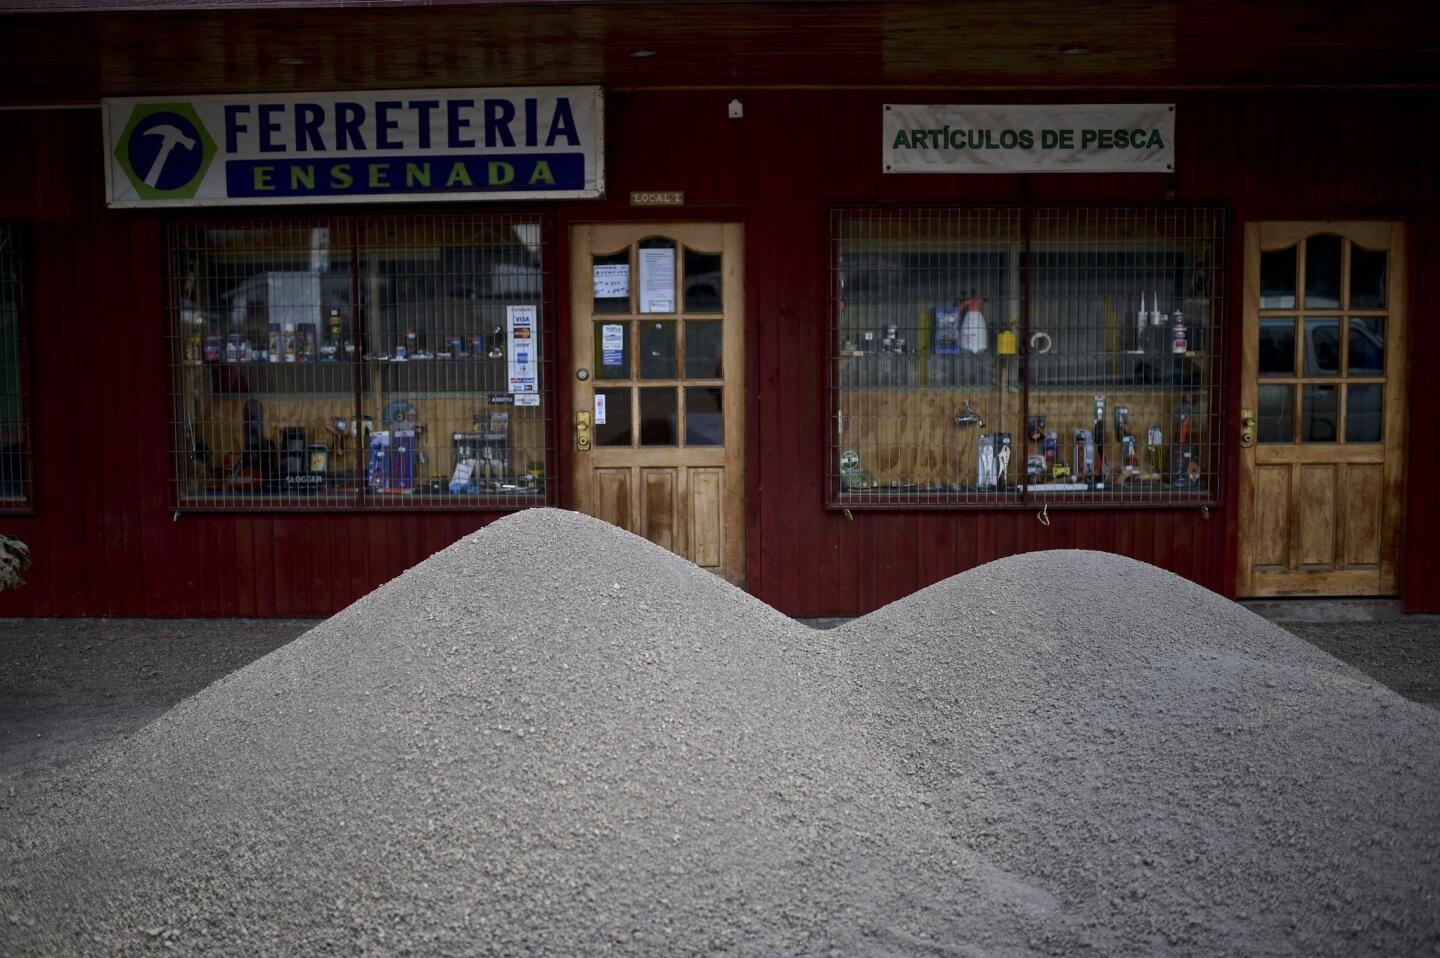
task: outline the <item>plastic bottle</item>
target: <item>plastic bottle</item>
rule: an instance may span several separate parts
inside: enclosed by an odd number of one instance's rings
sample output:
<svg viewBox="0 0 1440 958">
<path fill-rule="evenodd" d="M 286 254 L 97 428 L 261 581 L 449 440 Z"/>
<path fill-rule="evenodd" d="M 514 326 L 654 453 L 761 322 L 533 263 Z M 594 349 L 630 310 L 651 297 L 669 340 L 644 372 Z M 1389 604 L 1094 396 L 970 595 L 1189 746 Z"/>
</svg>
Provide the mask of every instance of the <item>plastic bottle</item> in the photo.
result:
<svg viewBox="0 0 1440 958">
<path fill-rule="evenodd" d="M 962 351 L 974 354 L 988 351 L 988 330 L 982 310 L 983 299 L 977 297 L 972 289 L 971 296 L 958 305 L 963 314 L 960 331 L 960 344 Z"/>
</svg>

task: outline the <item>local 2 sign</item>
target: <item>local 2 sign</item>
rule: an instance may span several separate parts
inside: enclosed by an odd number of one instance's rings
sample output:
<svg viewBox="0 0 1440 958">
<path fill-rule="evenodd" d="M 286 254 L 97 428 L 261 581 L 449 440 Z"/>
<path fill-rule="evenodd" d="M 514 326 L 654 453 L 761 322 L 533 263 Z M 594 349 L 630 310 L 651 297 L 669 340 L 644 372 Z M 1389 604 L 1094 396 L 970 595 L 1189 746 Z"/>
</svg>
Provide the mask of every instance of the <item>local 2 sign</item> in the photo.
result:
<svg viewBox="0 0 1440 958">
<path fill-rule="evenodd" d="M 252 95 L 107 99 L 102 104 L 107 149 L 107 199 L 111 207 L 140 207 L 585 198 L 603 196 L 603 94 L 599 86 Z"/>
<path fill-rule="evenodd" d="M 883 111 L 883 170 L 888 173 L 1139 172 L 1173 172 L 1175 111 L 1174 104 L 1020 105 L 988 106 L 885 104 Z"/>
</svg>

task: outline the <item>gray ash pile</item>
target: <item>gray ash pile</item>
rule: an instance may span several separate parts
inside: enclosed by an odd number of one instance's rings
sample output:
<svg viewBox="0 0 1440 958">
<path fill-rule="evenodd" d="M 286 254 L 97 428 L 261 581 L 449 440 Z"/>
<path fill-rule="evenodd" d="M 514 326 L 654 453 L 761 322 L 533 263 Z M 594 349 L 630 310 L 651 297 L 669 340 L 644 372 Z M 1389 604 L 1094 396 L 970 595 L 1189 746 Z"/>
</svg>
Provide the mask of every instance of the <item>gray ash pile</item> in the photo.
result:
<svg viewBox="0 0 1440 958">
<path fill-rule="evenodd" d="M 1440 713 L 1402 698 L 1353 669 L 1237 605 L 1189 581 L 1143 563 L 1099 552 L 1055 551 L 1009 557 L 942 582 L 837 630 L 851 666 L 853 718 L 909 780 L 932 796 L 940 832 L 1033 886 L 1072 918 L 1100 954 L 1440 954 Z"/>
<path fill-rule="evenodd" d="M 126 743 L 88 789 L 0 855 L 0 953 L 109 954 L 150 950 L 213 954 L 785 954 L 893 950 L 895 936 L 966 937 L 1016 947 L 1015 931 L 961 857 L 937 846 L 921 799 L 847 725 L 834 698 L 837 658 L 825 635 L 795 624 L 722 580 L 630 534 L 576 514 L 537 509 L 506 518 L 454 544 L 298 639 L 184 702 Z"/>
<path fill-rule="evenodd" d="M 831 633 L 811 632 L 696 567 L 620 530 L 574 514 L 541 509 L 511 516 L 451 546 L 290 644 L 192 697 L 111 754 L 87 789 L 0 844 L 0 954 L 732 954 L 1417 953 L 1440 943 L 1440 715 L 1407 702 L 1227 601 L 1156 569 L 1113 556 L 1076 552 L 1022 555 L 963 574 Z"/>
</svg>

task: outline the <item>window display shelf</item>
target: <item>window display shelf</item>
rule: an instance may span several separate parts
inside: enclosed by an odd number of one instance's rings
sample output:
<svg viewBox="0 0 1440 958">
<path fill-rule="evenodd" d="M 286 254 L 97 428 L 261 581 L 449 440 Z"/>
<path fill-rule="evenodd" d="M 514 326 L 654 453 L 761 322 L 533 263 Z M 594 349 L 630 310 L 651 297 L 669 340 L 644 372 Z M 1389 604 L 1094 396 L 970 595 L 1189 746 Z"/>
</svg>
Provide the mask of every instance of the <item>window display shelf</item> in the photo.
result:
<svg viewBox="0 0 1440 958">
<path fill-rule="evenodd" d="M 833 303 L 830 362 L 831 429 L 828 503 L 833 508 L 909 508 L 1011 505 L 1036 500 L 1114 505 L 1192 505 L 1218 502 L 1220 381 L 1224 366 L 1221 302 L 1225 216 L 1223 210 L 1167 208 L 1105 209 L 1016 207 L 1011 209 L 838 210 L 833 214 Z"/>
<path fill-rule="evenodd" d="M 476 214 L 172 223 L 170 237 L 172 367 L 174 371 L 175 503 L 177 508 L 514 508 L 547 501 L 550 423 L 542 406 L 516 404 L 509 353 L 521 354 L 527 396 L 543 389 L 543 345 L 547 338 L 546 269 L 540 220 L 532 215 Z"/>
</svg>

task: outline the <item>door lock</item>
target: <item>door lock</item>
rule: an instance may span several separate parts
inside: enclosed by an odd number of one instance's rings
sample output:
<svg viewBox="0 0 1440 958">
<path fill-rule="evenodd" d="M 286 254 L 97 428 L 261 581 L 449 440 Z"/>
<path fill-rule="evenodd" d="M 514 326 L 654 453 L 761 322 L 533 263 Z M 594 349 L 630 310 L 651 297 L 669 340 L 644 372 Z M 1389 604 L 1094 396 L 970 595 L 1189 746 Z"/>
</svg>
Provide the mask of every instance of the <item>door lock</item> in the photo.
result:
<svg viewBox="0 0 1440 958">
<path fill-rule="evenodd" d="M 587 411 L 576 411 L 575 416 L 575 447 L 577 451 L 590 451 L 592 442 L 591 435 L 591 413 Z"/>
<path fill-rule="evenodd" d="M 1242 448 L 1249 448 L 1254 445 L 1256 432 L 1256 421 L 1253 410 L 1246 408 L 1241 409 L 1241 434 L 1240 443 Z"/>
</svg>

